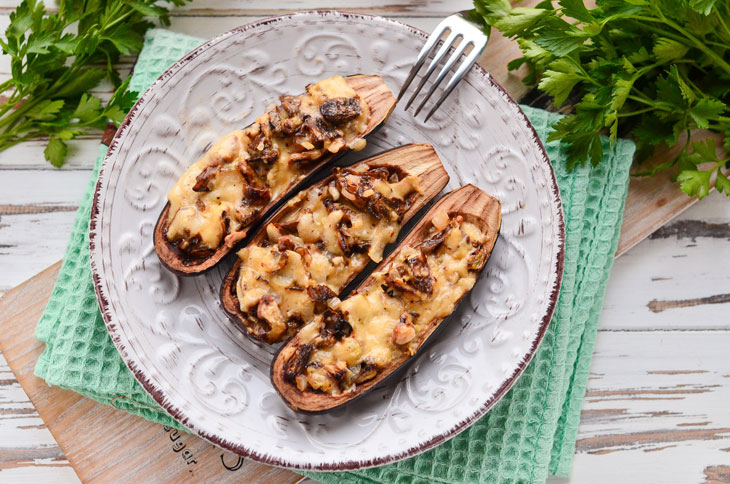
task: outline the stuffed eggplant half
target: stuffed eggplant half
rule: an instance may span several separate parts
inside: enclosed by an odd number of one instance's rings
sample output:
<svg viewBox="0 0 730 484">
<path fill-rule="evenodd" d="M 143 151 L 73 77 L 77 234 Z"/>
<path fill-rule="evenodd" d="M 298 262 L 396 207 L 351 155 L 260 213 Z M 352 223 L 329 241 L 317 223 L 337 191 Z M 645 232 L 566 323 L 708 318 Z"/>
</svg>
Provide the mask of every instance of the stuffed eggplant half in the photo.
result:
<svg viewBox="0 0 730 484">
<path fill-rule="evenodd" d="M 473 186 L 467 185 L 449 194 L 439 201 L 396 249 L 349 297 L 312 318 L 278 353 L 271 368 L 272 384 L 291 408 L 306 412 L 319 412 L 332 409 L 353 400 L 379 383 L 414 356 L 475 283 L 489 256 L 497 238 L 501 222 L 501 209 L 498 200 Z"/>
<path fill-rule="evenodd" d="M 308 175 L 347 149 L 360 150 L 365 146 L 364 137 L 385 121 L 395 105 L 395 98 L 380 76 L 373 75 L 358 75 L 349 77 L 335 76 L 307 86 L 307 92 L 298 96 L 283 96 L 252 124 L 246 128 L 229 133 L 183 174 L 168 194 L 168 201 L 159 218 L 154 233 L 154 245 L 161 262 L 170 269 L 182 275 L 199 273 L 212 267 L 242 239 L 246 236 L 248 228 L 302 181 Z"/>
<path fill-rule="evenodd" d="M 246 247 L 238 251 L 238 259 L 225 279 L 221 292 L 222 305 L 235 323 L 241 325 L 252 338 L 268 343 L 276 343 L 291 338 L 304 323 L 329 310 L 330 306 L 337 303 L 339 294 L 370 261 L 381 262 L 386 245 L 395 241 L 402 226 L 447 184 L 449 178 L 433 147 L 423 144 L 411 144 L 388 151 L 345 168 L 336 168 L 330 177 L 295 196 L 265 224 Z"/>
</svg>

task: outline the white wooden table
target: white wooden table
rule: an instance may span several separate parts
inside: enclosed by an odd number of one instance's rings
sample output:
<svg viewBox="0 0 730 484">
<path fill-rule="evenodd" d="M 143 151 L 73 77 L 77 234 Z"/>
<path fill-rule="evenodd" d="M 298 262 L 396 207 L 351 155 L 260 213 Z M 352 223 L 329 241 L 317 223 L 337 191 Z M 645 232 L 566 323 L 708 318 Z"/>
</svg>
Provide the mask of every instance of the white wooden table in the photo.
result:
<svg viewBox="0 0 730 484">
<path fill-rule="evenodd" d="M 730 202 L 715 192 L 616 261 L 608 286 L 582 418 L 571 483 L 730 483 L 730 247 Z M 52 169 L 43 159 L 43 142 L 29 142 L 0 154 L 0 295 L 61 258 L 98 146 L 98 136 L 74 142 L 68 164 L 61 170 Z M 286 2 L 279 0 L 196 0 L 191 6 L 174 11 L 171 30 L 207 38 L 258 18 L 303 8 L 342 8 L 390 16 L 429 31 L 444 15 L 470 6 L 470 0 L 393 1 L 381 0 L 298 0 Z M 0 355 L 0 483 L 79 482 L 75 474 Z M 4 30 L 17 0 L 0 0 L 0 29 Z M 7 59 L 0 57 L 0 82 L 8 77 L 9 67 Z"/>
</svg>

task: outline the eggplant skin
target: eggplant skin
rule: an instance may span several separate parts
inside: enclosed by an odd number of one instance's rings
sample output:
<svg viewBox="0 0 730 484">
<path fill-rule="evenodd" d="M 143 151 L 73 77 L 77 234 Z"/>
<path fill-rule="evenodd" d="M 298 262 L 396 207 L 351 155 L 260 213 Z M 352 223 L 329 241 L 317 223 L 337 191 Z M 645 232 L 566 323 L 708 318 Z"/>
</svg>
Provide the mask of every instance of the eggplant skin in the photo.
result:
<svg viewBox="0 0 730 484">
<path fill-rule="evenodd" d="M 166 204 L 158 218 L 153 235 L 153 244 L 157 255 L 162 265 L 175 274 L 182 276 L 187 276 L 200 274 L 209 270 L 216 265 L 243 240 L 247 237 L 250 229 L 260 221 L 265 219 L 293 193 L 309 182 L 314 175 L 322 168 L 346 152 L 346 150 L 333 155 L 325 156 L 313 165 L 310 171 L 303 177 L 284 191 L 280 197 L 269 202 L 260 212 L 257 217 L 239 231 L 228 234 L 218 248 L 213 251 L 210 257 L 193 261 L 186 261 L 179 249 L 167 239 L 166 233 L 170 204 Z M 382 126 L 395 108 L 396 99 L 380 75 L 358 74 L 345 77 L 348 83 L 368 105 L 371 115 L 365 130 L 361 136 L 366 137 Z"/>
<path fill-rule="evenodd" d="M 272 384 L 289 407 L 296 411 L 309 414 L 323 413 L 356 400 L 372 389 L 387 381 L 392 377 L 399 377 L 404 369 L 421 353 L 449 317 L 432 320 L 427 331 L 421 334 L 414 355 L 404 357 L 392 362 L 390 366 L 381 370 L 375 378 L 356 387 L 354 391 L 334 396 L 320 392 L 308 390 L 301 392 L 297 387 L 286 380 L 284 372 L 285 366 L 284 351 L 293 346 L 299 346 L 298 333 L 283 346 L 276 355 L 272 364 L 270 373 Z M 497 199 L 471 185 L 467 185 L 449 194 L 440 200 L 419 223 L 392 254 L 382 262 L 376 271 L 390 262 L 400 251 L 408 246 L 412 246 L 422 240 L 433 216 L 441 207 L 445 208 L 450 216 L 461 215 L 469 222 L 477 224 L 489 237 L 488 257 L 490 255 L 498 237 L 501 226 L 501 205 Z M 372 278 L 367 278 L 356 291 L 373 283 Z M 454 306 L 454 310 L 468 293 L 468 290 L 458 300 Z"/>
</svg>

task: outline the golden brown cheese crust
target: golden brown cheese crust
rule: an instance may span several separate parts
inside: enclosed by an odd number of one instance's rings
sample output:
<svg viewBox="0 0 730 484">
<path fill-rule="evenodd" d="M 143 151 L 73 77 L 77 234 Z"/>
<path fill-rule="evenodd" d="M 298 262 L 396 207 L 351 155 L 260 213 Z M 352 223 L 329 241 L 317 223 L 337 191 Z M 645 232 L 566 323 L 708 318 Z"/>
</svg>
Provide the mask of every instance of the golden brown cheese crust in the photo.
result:
<svg viewBox="0 0 730 484">
<path fill-rule="evenodd" d="M 165 234 L 167 239 L 186 255 L 186 260 L 200 260 L 210 256 L 224 241 L 229 234 L 245 228 L 257 217 L 270 200 L 277 198 L 308 171 L 311 164 L 326 155 L 340 152 L 348 148 L 358 151 L 366 145 L 361 135 L 367 126 L 370 114 L 368 106 L 340 75 L 307 86 L 307 93 L 299 96 L 285 96 L 280 98 L 280 105 L 273 105 L 249 127 L 228 134 L 185 172 L 169 193 L 170 210 Z"/>
<path fill-rule="evenodd" d="M 354 168 L 338 169 L 329 183 L 313 187 L 299 194 L 288 203 L 286 215 L 280 221 L 266 225 L 266 239 L 261 243 L 244 248 L 237 253 L 242 262 L 236 284 L 236 294 L 247 330 L 254 338 L 271 343 L 282 341 L 293 335 L 300 326 L 325 310 L 352 278 L 364 268 L 370 259 L 380 263 L 385 246 L 395 240 L 401 228 L 402 220 L 418 190 L 418 178 L 392 167 L 360 165 Z"/>
<path fill-rule="evenodd" d="M 424 238 L 417 246 L 404 248 L 391 263 L 371 275 L 372 281 L 335 307 L 316 317 L 301 329 L 298 336 L 300 344 L 284 355 L 286 363 L 284 378 L 302 391 L 315 391 L 336 395 L 356 391 L 357 385 L 375 378 L 380 370 L 389 367 L 393 362 L 414 354 L 433 321 L 442 319 L 452 313 L 457 303 L 473 286 L 487 259 L 487 247 L 492 247 L 488 237 L 475 225 L 464 220 L 459 216 L 450 218 L 445 213 L 435 215 L 432 225 Z"/>
</svg>

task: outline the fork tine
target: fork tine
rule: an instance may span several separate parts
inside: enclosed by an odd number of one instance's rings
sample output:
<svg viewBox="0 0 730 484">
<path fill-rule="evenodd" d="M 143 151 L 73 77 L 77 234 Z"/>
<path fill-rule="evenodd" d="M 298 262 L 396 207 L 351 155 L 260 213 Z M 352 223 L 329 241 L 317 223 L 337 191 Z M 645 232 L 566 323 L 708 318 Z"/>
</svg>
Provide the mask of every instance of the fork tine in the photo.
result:
<svg viewBox="0 0 730 484">
<path fill-rule="evenodd" d="M 463 53 L 465 52 L 469 45 L 473 45 L 473 42 L 463 39 L 456 50 L 448 60 L 438 75 L 436 79 L 423 99 L 415 111 L 414 117 L 418 115 L 426 103 L 430 98 L 443 80 L 456 62 L 460 59 Z"/>
<path fill-rule="evenodd" d="M 422 77 L 418 85 L 406 104 L 405 109 L 407 110 L 415 99 L 428 79 L 434 71 L 440 61 L 444 58 L 452 44 L 459 38 L 464 36 L 460 33 L 452 30 L 430 63 L 426 72 Z"/>
<path fill-rule="evenodd" d="M 484 48 L 484 44 L 479 48 L 475 45 L 462 64 L 458 68 L 451 79 L 449 81 L 444 91 L 441 96 L 436 102 L 427 115 L 424 121 L 425 123 L 429 119 L 451 93 L 459 82 L 473 65 L 476 61 Z"/>
<path fill-rule="evenodd" d="M 400 90 L 397 98 L 398 102 L 402 97 L 420 69 L 437 44 L 438 41 L 447 29 L 451 30 L 448 24 L 448 18 L 440 22 L 434 31 L 429 37 L 419 53 L 416 62 L 410 71 L 406 80 Z"/>
</svg>

